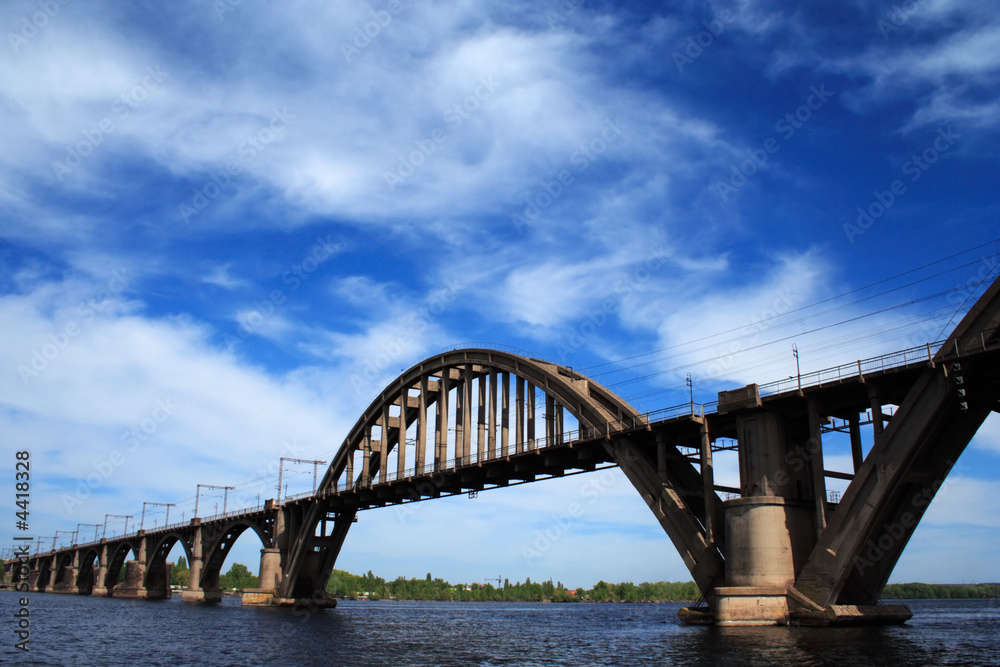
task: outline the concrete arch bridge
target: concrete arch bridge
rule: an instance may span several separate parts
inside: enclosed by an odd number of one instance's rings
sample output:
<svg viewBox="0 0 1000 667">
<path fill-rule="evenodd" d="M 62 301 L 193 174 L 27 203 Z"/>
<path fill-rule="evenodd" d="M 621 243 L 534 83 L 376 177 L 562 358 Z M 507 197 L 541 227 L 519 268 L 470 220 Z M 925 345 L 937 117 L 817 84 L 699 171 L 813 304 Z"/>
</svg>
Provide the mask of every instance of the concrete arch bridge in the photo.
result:
<svg viewBox="0 0 1000 667">
<path fill-rule="evenodd" d="M 358 511 L 527 482 L 611 466 L 620 467 L 673 543 L 703 595 L 699 603 L 680 612 L 687 622 L 729 624 L 814 624 L 902 622 L 911 615 L 905 607 L 877 605 L 879 595 L 918 522 L 957 459 L 991 411 L 1000 411 L 1000 280 L 990 287 L 946 340 L 770 384 L 720 392 L 717 404 L 690 405 L 642 414 L 600 384 L 567 367 L 497 349 L 460 349 L 436 355 L 408 369 L 381 392 L 353 426 L 313 494 L 222 515 L 22 557 L 19 570 L 31 591 L 155 598 L 170 596 L 168 553 L 180 542 L 192 568 L 185 601 L 218 601 L 220 570 L 236 538 L 252 529 L 262 541 L 259 589 L 245 592 L 243 604 L 334 606 L 324 588 Z M 823 437 L 835 431 L 850 434 L 853 468 L 851 472 L 831 471 L 824 466 Z M 740 488 L 718 486 L 713 476 L 712 454 L 735 443 L 739 458 Z M 829 477 L 850 480 L 840 502 L 829 502 L 826 485 Z M 860 429 L 871 428 L 875 444 L 864 454 Z"/>
</svg>

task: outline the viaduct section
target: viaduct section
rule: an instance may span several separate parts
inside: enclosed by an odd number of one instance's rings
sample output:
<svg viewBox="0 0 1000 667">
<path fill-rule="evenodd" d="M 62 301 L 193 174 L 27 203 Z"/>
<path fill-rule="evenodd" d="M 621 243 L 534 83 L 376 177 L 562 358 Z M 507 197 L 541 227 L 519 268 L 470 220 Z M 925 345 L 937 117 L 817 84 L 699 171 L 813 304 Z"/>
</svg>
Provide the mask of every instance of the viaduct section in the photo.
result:
<svg viewBox="0 0 1000 667">
<path fill-rule="evenodd" d="M 937 350 L 929 345 L 773 383 L 721 392 L 717 404 L 683 406 L 642 415 L 609 390 L 569 368 L 495 349 L 461 349 L 431 357 L 403 373 L 370 404 L 347 436 L 314 494 L 220 516 L 23 557 L 14 570 L 27 568 L 30 590 L 145 598 L 170 597 L 168 554 L 179 541 L 192 568 L 183 600 L 209 602 L 220 600 L 219 572 L 236 538 L 251 528 L 262 541 L 259 589 L 244 592 L 243 605 L 334 607 L 324 589 L 350 527 L 361 510 L 471 492 L 614 466 L 622 469 L 678 551 L 702 593 L 702 599 L 679 613 L 686 622 L 729 625 L 878 623 L 903 622 L 911 616 L 906 606 L 877 604 L 879 596 L 912 533 L 955 462 L 991 411 L 1000 411 L 1000 281 L 995 282 Z M 852 471 L 831 471 L 824 465 L 823 440 L 836 431 L 850 438 Z M 739 452 L 740 488 L 719 486 L 713 476 L 713 454 L 724 448 Z M 826 490 L 828 478 L 850 480 L 844 495 L 833 503 Z M 861 428 L 872 431 L 868 452 Z"/>
</svg>

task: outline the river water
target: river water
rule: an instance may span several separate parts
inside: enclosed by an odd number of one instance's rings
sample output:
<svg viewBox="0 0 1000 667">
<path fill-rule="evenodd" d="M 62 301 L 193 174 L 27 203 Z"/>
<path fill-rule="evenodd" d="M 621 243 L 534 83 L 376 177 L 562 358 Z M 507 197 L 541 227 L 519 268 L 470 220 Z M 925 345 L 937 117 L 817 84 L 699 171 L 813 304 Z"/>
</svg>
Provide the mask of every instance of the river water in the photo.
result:
<svg viewBox="0 0 1000 667">
<path fill-rule="evenodd" d="M 30 653 L 15 650 L 13 612 L 18 608 L 16 592 L 0 592 L 4 626 L 0 663 L 33 665 L 509 665 L 682 665 L 731 666 L 786 665 L 1000 665 L 1000 600 L 910 601 L 915 617 L 905 625 L 877 628 L 720 628 L 682 625 L 675 616 L 680 604 L 546 604 L 524 603 L 341 602 L 337 608 L 310 614 L 277 609 L 241 608 L 237 598 L 227 598 L 219 605 L 191 605 L 178 601 L 141 601 L 46 594 L 30 595 Z"/>
</svg>

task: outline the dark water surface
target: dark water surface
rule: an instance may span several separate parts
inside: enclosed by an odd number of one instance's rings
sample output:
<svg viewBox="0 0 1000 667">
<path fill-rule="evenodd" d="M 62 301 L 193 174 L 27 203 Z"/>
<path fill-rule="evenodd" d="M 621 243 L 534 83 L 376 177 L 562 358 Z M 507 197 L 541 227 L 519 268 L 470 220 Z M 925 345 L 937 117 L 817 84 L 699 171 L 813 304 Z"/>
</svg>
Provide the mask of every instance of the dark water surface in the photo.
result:
<svg viewBox="0 0 1000 667">
<path fill-rule="evenodd" d="M 0 662 L 36 665 L 320 665 L 798 665 L 1000 665 L 1000 603 L 996 600 L 910 601 L 915 618 L 901 627 L 826 629 L 792 628 L 718 628 L 681 625 L 676 616 L 680 604 L 564 604 L 500 603 L 342 602 L 337 608 L 309 615 L 283 610 L 239 607 L 237 598 L 212 606 L 184 604 L 177 599 L 159 602 L 37 594 L 30 595 L 31 623 L 30 654 L 15 650 L 13 612 L 17 607 L 17 593 L 0 593 L 4 622 Z"/>
</svg>

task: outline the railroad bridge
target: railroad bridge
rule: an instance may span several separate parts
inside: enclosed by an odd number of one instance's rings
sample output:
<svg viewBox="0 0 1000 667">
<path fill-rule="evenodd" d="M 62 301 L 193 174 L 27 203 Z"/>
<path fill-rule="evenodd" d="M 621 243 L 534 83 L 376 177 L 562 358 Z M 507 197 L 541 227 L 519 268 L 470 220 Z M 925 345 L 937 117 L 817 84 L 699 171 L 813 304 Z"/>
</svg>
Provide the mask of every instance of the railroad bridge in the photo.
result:
<svg viewBox="0 0 1000 667">
<path fill-rule="evenodd" d="M 262 542 L 259 589 L 245 591 L 242 604 L 334 606 L 324 588 L 358 511 L 618 466 L 635 487 L 678 551 L 702 593 L 702 600 L 680 612 L 686 622 L 732 625 L 902 622 L 911 616 L 905 606 L 877 604 L 881 591 L 920 519 L 955 462 L 991 411 L 1000 411 L 1000 279 L 991 286 L 944 341 L 777 382 L 721 392 L 718 401 L 641 414 L 609 390 L 570 368 L 496 349 L 461 349 L 439 354 L 412 367 L 383 390 L 354 425 L 314 493 L 235 512 L 32 555 L 25 559 L 31 591 L 147 598 L 170 597 L 168 553 L 180 542 L 192 569 L 183 600 L 208 602 L 220 600 L 219 572 L 236 538 L 253 529 Z M 850 435 L 852 471 L 829 471 L 824 464 L 823 436 L 836 431 Z M 739 451 L 740 489 L 719 486 L 713 477 L 713 454 L 726 447 Z M 840 502 L 829 502 L 826 479 L 850 480 Z M 864 454 L 861 428 L 871 428 L 874 444 Z M 543 401 L 546 418 L 535 423 Z"/>
</svg>

